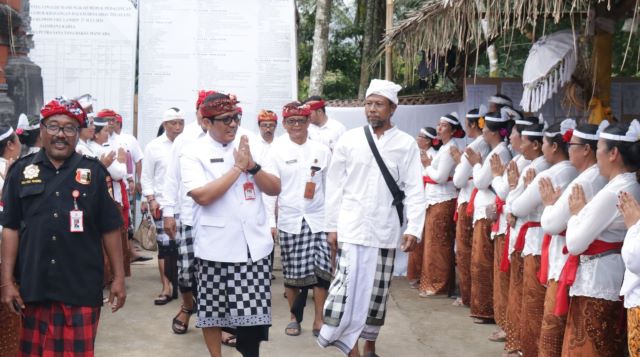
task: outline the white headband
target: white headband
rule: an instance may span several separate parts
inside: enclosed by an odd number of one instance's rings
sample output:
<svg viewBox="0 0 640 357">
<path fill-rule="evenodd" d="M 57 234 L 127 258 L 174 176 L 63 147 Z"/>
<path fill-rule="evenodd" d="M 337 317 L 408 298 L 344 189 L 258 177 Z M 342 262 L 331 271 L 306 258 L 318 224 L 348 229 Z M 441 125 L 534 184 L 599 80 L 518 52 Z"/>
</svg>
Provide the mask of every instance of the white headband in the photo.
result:
<svg viewBox="0 0 640 357">
<path fill-rule="evenodd" d="M 487 113 L 487 109 L 485 105 L 483 104 L 482 103 L 478 109 L 478 113 L 474 114 L 466 114 L 466 118 L 472 119 L 476 119 L 482 117 L 484 117 Z"/>
<path fill-rule="evenodd" d="M 540 137 L 544 136 L 544 134 L 543 132 L 533 131 L 524 131 L 520 134 L 523 136 L 536 136 Z"/>
<path fill-rule="evenodd" d="M 598 127 L 596 134 L 594 134 L 584 133 L 577 130 L 574 130 L 573 135 L 580 138 L 587 140 L 591 140 L 596 141 L 599 139 L 601 133 L 605 128 L 609 126 L 609 122 L 607 120 L 603 120 Z"/>
<path fill-rule="evenodd" d="M 11 127 L 9 127 L 9 130 L 5 133 L 0 135 L 0 141 L 2 141 L 6 139 L 11 136 L 14 132 L 14 129 Z"/>
<path fill-rule="evenodd" d="M 373 79 L 370 84 L 366 92 L 365 98 L 373 94 L 380 95 L 388 99 L 393 103 L 397 105 L 398 103 L 398 93 L 402 88 L 401 86 L 395 83 L 390 81 L 377 79 Z"/>
<path fill-rule="evenodd" d="M 441 117 L 440 118 L 441 122 L 443 120 L 453 125 L 460 125 L 460 121 L 456 118 L 458 118 L 458 114 L 455 112 L 453 112 L 449 114 Z"/>
<path fill-rule="evenodd" d="M 549 137 L 551 138 L 556 136 L 557 135 L 563 135 L 569 130 L 574 130 L 576 127 L 576 123 L 574 119 L 569 118 L 562 121 L 560 127 L 560 131 L 556 132 L 545 132 L 545 136 Z"/>
<path fill-rule="evenodd" d="M 501 97 L 496 96 L 492 96 L 489 98 L 489 102 L 492 103 L 499 105 L 505 105 L 510 106 L 512 105 L 512 101 L 509 100 Z"/>
<path fill-rule="evenodd" d="M 434 139 L 437 137 L 431 134 L 423 128 L 421 128 L 420 131 L 420 133 L 432 139 Z"/>
<path fill-rule="evenodd" d="M 640 140 L 640 123 L 636 118 L 630 124 L 626 134 L 624 136 L 607 133 L 600 133 L 600 138 L 616 141 L 631 142 L 636 142 Z"/>
</svg>

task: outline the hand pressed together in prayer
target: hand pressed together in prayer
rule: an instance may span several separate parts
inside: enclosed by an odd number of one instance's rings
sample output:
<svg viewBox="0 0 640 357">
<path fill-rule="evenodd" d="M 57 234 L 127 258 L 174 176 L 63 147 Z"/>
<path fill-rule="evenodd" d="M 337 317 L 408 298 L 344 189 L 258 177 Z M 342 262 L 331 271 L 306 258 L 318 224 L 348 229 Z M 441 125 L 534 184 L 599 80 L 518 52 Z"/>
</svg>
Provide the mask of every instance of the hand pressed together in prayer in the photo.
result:
<svg viewBox="0 0 640 357">
<path fill-rule="evenodd" d="M 465 156 L 469 162 L 471 166 L 476 166 L 474 165 L 479 164 L 482 162 L 482 158 L 479 152 L 474 151 L 474 150 L 469 147 L 465 149 Z"/>
<path fill-rule="evenodd" d="M 11 282 L 2 285 L 0 289 L 1 293 L 1 299 L 3 304 L 7 305 L 8 309 L 12 312 L 16 314 L 21 315 L 25 305 L 22 299 L 17 286 Z"/>
<path fill-rule="evenodd" d="M 572 189 L 572 191 L 569 197 L 569 205 L 570 211 L 572 215 L 577 215 L 587 203 L 585 196 L 584 191 L 581 185 L 575 185 Z"/>
<path fill-rule="evenodd" d="M 558 188 L 553 188 L 553 184 L 549 178 L 541 178 L 539 182 L 539 190 L 541 195 L 542 201 L 545 206 L 550 206 L 554 204 L 562 194 L 561 190 Z"/>
<path fill-rule="evenodd" d="M 429 157 L 426 150 L 420 150 L 420 156 L 423 167 L 425 167 L 429 166 L 431 161 L 431 157 Z"/>
<path fill-rule="evenodd" d="M 507 169 L 507 173 L 508 183 L 511 191 L 517 187 L 518 180 L 520 175 L 519 170 L 515 161 L 512 161 L 508 164 Z"/>
<path fill-rule="evenodd" d="M 417 245 L 417 239 L 414 235 L 404 234 L 402 240 L 403 238 L 403 242 L 401 246 L 402 251 L 406 252 L 410 252 L 414 250 Z"/>
<path fill-rule="evenodd" d="M 524 179 L 523 179 L 525 187 L 528 187 L 534 179 L 536 175 L 536 171 L 532 168 L 529 168 L 525 174 Z"/>
<path fill-rule="evenodd" d="M 505 165 L 502 164 L 500 157 L 496 154 L 495 154 L 491 156 L 490 161 L 491 169 L 493 177 L 503 176 L 505 169 Z"/>
<path fill-rule="evenodd" d="M 456 146 L 452 146 L 450 149 L 450 153 L 452 157 L 457 164 L 459 164 L 461 159 L 462 154 L 458 148 Z"/>
<path fill-rule="evenodd" d="M 117 154 L 117 161 L 121 163 L 125 163 L 126 161 L 126 152 L 123 148 L 119 148 Z"/>
<path fill-rule="evenodd" d="M 114 161 L 116 158 L 116 153 L 112 151 L 111 152 L 103 154 L 100 159 L 100 160 L 103 164 L 105 167 L 109 167 Z"/>
<path fill-rule="evenodd" d="M 634 225 L 640 221 L 640 205 L 635 198 L 626 192 L 621 192 L 618 197 L 619 202 L 617 206 L 619 211 L 623 216 L 626 227 L 629 228 Z"/>
<path fill-rule="evenodd" d="M 240 142 L 237 150 L 234 150 L 235 167 L 236 165 L 240 170 L 245 171 L 255 166 L 255 162 L 253 160 L 250 150 L 248 138 L 246 135 L 243 135 L 240 140 Z"/>
<path fill-rule="evenodd" d="M 117 278 L 112 282 L 109 295 L 108 302 L 111 306 L 112 313 L 117 311 L 124 306 L 126 298 L 126 293 L 125 286 L 124 277 L 120 278 Z"/>
</svg>

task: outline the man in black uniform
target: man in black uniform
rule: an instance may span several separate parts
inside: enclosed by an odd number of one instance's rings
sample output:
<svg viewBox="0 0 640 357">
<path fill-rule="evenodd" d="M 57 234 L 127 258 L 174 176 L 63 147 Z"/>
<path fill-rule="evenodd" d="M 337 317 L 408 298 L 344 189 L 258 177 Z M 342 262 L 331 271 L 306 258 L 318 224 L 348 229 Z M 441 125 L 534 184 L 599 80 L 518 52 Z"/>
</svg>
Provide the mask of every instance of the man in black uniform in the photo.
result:
<svg viewBox="0 0 640 357">
<path fill-rule="evenodd" d="M 1 248 L 2 268 L 0 282 L 2 303 L 7 304 L 11 310 L 23 316 L 20 350 L 20 356 L 33 356 L 67 354 L 75 356 L 92 356 L 102 301 L 103 273 L 103 246 L 109 258 L 115 277 L 111 287 L 109 301 L 114 312 L 123 306 L 126 298 L 120 236 L 121 216 L 111 194 L 111 179 L 106 169 L 98 160 L 85 157 L 75 152 L 79 130 L 86 122 L 86 114 L 78 102 L 59 97 L 42 108 L 40 133 L 44 150 L 18 160 L 8 171 L 2 198 L 4 209 L 0 222 L 4 228 Z"/>
</svg>

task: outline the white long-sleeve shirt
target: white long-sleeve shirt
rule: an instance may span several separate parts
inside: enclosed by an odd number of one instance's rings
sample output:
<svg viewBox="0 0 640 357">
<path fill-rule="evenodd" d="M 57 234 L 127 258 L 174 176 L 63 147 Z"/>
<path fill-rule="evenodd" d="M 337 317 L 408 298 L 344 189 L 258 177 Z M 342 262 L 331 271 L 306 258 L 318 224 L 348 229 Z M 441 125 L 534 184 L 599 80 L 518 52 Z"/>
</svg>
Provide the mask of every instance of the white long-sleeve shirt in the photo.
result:
<svg viewBox="0 0 640 357">
<path fill-rule="evenodd" d="M 307 140 L 301 145 L 294 143 L 288 136 L 276 141 L 270 149 L 268 157 L 264 165 L 265 170 L 280 178 L 281 184 L 281 192 L 278 198 L 278 229 L 291 234 L 300 234 L 303 219 L 306 221 L 312 233 L 322 232 L 324 227 L 324 210 L 326 173 L 331 157 L 331 153 L 328 147 L 312 140 Z M 312 199 L 304 198 L 305 188 L 308 182 L 313 182 L 315 186 L 314 194 Z M 312 175 L 311 167 L 316 167 L 320 169 Z"/>
<path fill-rule="evenodd" d="M 495 199 L 496 195 L 492 190 L 491 186 L 493 179 L 491 168 L 490 158 L 496 155 L 500 158 L 501 164 L 506 165 L 511 159 L 511 154 L 505 142 L 501 142 L 490 151 L 483 163 L 478 163 L 473 166 L 473 184 L 478 190 L 477 194 L 475 198 L 474 206 L 473 223 L 481 219 L 487 218 L 487 207 L 495 205 Z"/>
<path fill-rule="evenodd" d="M 607 242 L 622 242 L 625 237 L 627 230 L 622 216 L 617 209 L 618 197 L 619 192 L 627 192 L 637 199 L 640 199 L 640 186 L 636 179 L 635 173 L 624 173 L 615 177 L 596 194 L 577 215 L 571 217 L 567 224 L 566 242 L 569 253 L 575 255 L 583 253 L 595 239 Z M 625 268 L 620 254 L 610 254 L 598 258 L 582 257 L 576 276 L 576 280 L 570 290 L 570 296 L 583 296 L 599 298 L 618 302 L 621 289 Z"/>
<path fill-rule="evenodd" d="M 469 201 L 472 192 L 475 186 L 472 179 L 473 169 L 463 152 L 459 164 L 455 167 L 453 178 L 453 182 L 456 188 L 460 189 L 457 200 L 458 206 Z M 480 135 L 474 139 L 474 140 L 468 147 L 479 153 L 483 161 L 485 160 L 491 149 L 482 136 Z"/>
<path fill-rule="evenodd" d="M 621 296 L 624 296 L 624 306 L 627 308 L 631 308 L 640 306 L 640 222 L 637 222 L 636 224 L 629 228 L 625 238 L 621 254 L 625 267 L 625 271 L 623 283 L 620 293 Z"/>
<path fill-rule="evenodd" d="M 559 234 L 566 230 L 568 221 L 571 217 L 571 213 L 569 207 L 569 198 L 575 185 L 580 185 L 583 189 L 588 203 L 595 195 L 599 191 L 606 185 L 606 179 L 600 173 L 596 163 L 581 173 L 563 190 L 562 194 L 553 205 L 545 207 L 540 222 L 544 232 L 553 236 L 549 248 L 549 262 L 548 279 L 558 280 L 569 254 L 563 254 L 563 249 L 566 243 L 565 238 Z M 554 187 L 557 186 L 554 182 Z"/>
<path fill-rule="evenodd" d="M 542 155 L 532 161 L 527 167 L 520 171 L 520 174 L 516 188 L 509 193 L 506 203 L 508 211 L 513 214 L 514 207 L 513 202 L 526 190 L 524 179 L 528 171 L 531 169 L 537 174 L 549 168 L 549 165 Z M 526 217 L 522 218 L 518 218 L 515 226 L 511 230 L 509 244 L 509 256 L 513 253 L 519 232 L 523 224 L 527 222 Z"/>
<path fill-rule="evenodd" d="M 346 132 L 346 128 L 343 124 L 336 120 L 329 118 L 323 126 L 319 127 L 314 124 L 309 125 L 308 134 L 310 139 L 323 144 L 327 146 L 332 151 L 342 135 Z"/>
<path fill-rule="evenodd" d="M 428 167 L 424 170 L 424 174 L 434 180 L 438 184 L 433 184 L 427 183 L 424 187 L 425 194 L 427 203 L 426 207 L 457 198 L 458 191 L 450 178 L 452 178 L 455 170 L 456 163 L 451 154 L 451 149 L 454 145 L 460 149 L 455 139 L 451 139 L 450 141 L 442 145 Z"/>
<path fill-rule="evenodd" d="M 117 159 L 118 149 L 107 142 L 101 145 L 93 141 L 89 142 L 89 147 L 98 159 L 100 159 L 104 155 L 114 152 L 116 155 L 112 163 L 107 169 L 114 182 L 114 200 L 123 205 L 123 198 L 120 187 L 115 185 L 125 185 L 126 181 L 127 173 L 126 163 L 119 162 Z"/>
<path fill-rule="evenodd" d="M 194 203 L 193 217 L 194 235 L 194 253 L 197 258 L 219 262 L 244 263 L 250 259 L 255 262 L 269 255 L 273 249 L 273 243 L 260 189 L 251 174 L 242 173 L 224 194 L 211 203 L 205 206 Z M 239 134 L 231 144 L 223 145 L 216 141 L 208 134 L 184 146 L 180 162 L 182 182 L 187 192 L 200 188 L 226 174 L 235 165 L 234 150 L 238 147 L 240 140 Z M 255 199 L 246 200 L 244 185 L 248 182 L 253 184 Z M 249 140 L 250 150 L 256 149 Z"/>
<path fill-rule="evenodd" d="M 393 197 L 385 182 L 369 146 L 362 126 L 348 131 L 342 136 L 335 148 L 327 174 L 325 206 L 325 232 L 338 232 L 338 241 L 379 248 L 397 248 L 401 234 L 401 229 L 396 208 L 392 205 Z M 424 195 L 421 171 L 422 166 L 417 145 L 414 138 L 394 126 L 379 137 L 367 126 L 371 132 L 379 152 L 391 174 L 405 194 L 404 202 L 407 222 L 405 234 L 413 235 L 420 241 L 424 223 L 426 201 Z"/>
<path fill-rule="evenodd" d="M 502 214 L 498 217 L 499 223 L 498 231 L 491 234 L 495 237 L 497 235 L 506 234 L 507 228 L 507 215 L 510 214 L 510 207 L 506 204 L 510 189 L 509 187 L 507 169 L 501 176 L 495 176 L 492 180 L 491 186 L 498 197 L 505 202 Z M 514 157 L 511 161 L 515 162 L 519 172 L 522 172 L 523 169 L 531 163 L 521 154 Z"/>
<path fill-rule="evenodd" d="M 170 155 L 162 189 L 163 195 L 157 199 L 162 209 L 163 217 L 173 217 L 178 214 L 182 225 L 193 226 L 193 200 L 188 196 L 185 188 L 182 182 L 180 162 L 180 158 L 183 154 L 183 148 L 188 144 L 193 142 L 206 135 L 196 121 L 186 125 L 182 133 L 174 140 Z"/>
<path fill-rule="evenodd" d="M 90 141 L 85 141 L 81 139 L 79 139 L 76 148 L 76 152 L 89 157 L 96 157 L 95 153 L 93 151 L 90 146 Z"/>
<path fill-rule="evenodd" d="M 163 195 L 163 186 L 166 176 L 168 163 L 171 159 L 171 155 L 173 142 L 169 139 L 165 133 L 149 142 L 145 148 L 144 156 L 145 158 L 142 165 L 141 182 L 143 196 L 147 196 L 154 195 L 156 200 Z"/>
<path fill-rule="evenodd" d="M 526 222 L 530 221 L 535 222 L 540 222 L 542 213 L 544 208 L 539 188 L 539 182 L 541 178 L 547 178 L 551 180 L 553 186 L 564 190 L 570 182 L 576 178 L 578 173 L 574 166 L 567 159 L 554 165 L 538 174 L 519 197 L 512 203 L 512 214 Z M 523 256 L 532 255 L 540 255 L 544 233 L 542 227 L 533 227 L 528 230 L 525 239 L 525 245 L 523 251 Z"/>
</svg>

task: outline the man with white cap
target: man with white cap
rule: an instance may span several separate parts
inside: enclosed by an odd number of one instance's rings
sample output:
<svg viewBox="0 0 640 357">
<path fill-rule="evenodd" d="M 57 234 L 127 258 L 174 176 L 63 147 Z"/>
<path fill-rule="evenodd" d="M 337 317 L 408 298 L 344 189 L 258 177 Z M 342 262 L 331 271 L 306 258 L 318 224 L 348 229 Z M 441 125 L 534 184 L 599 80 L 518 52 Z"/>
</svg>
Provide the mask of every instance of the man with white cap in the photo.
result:
<svg viewBox="0 0 640 357">
<path fill-rule="evenodd" d="M 163 287 L 161 293 L 153 302 L 157 305 L 164 305 L 177 296 L 177 282 L 172 289 L 170 277 L 166 274 L 165 264 L 170 257 L 174 262 L 177 258 L 177 250 L 174 243 L 164 231 L 162 216 L 158 200 L 162 199 L 163 185 L 171 155 L 173 142 L 182 132 L 184 128 L 184 117 L 178 108 L 170 108 L 163 113 L 162 124 L 165 132 L 147 144 L 144 154 L 145 159 L 142 166 L 141 181 L 143 198 L 149 205 L 143 209 L 148 209 L 156 225 L 158 248 L 158 265 Z"/>
<path fill-rule="evenodd" d="M 334 149 L 333 156 L 327 174 L 325 212 L 325 230 L 328 234 L 328 241 L 333 250 L 337 252 L 337 267 L 324 308 L 324 324 L 318 337 L 319 346 L 326 347 L 332 345 L 338 347 L 346 356 L 361 357 L 357 342 L 359 338 L 365 339 L 364 357 L 375 357 L 375 344 L 380 328 L 384 322 L 396 248 L 400 246 L 403 251 L 412 251 L 420 239 L 423 228 L 426 204 L 422 184 L 422 166 L 417 145 L 413 137 L 401 131 L 391 123 L 391 118 L 397 107 L 398 101 L 397 93 L 402 88 L 393 82 L 373 79 L 366 93 L 365 113 L 369 125 L 348 131 L 341 137 Z M 406 211 L 407 225 L 404 234 L 400 231 L 405 221 L 402 213 Z"/>
</svg>

